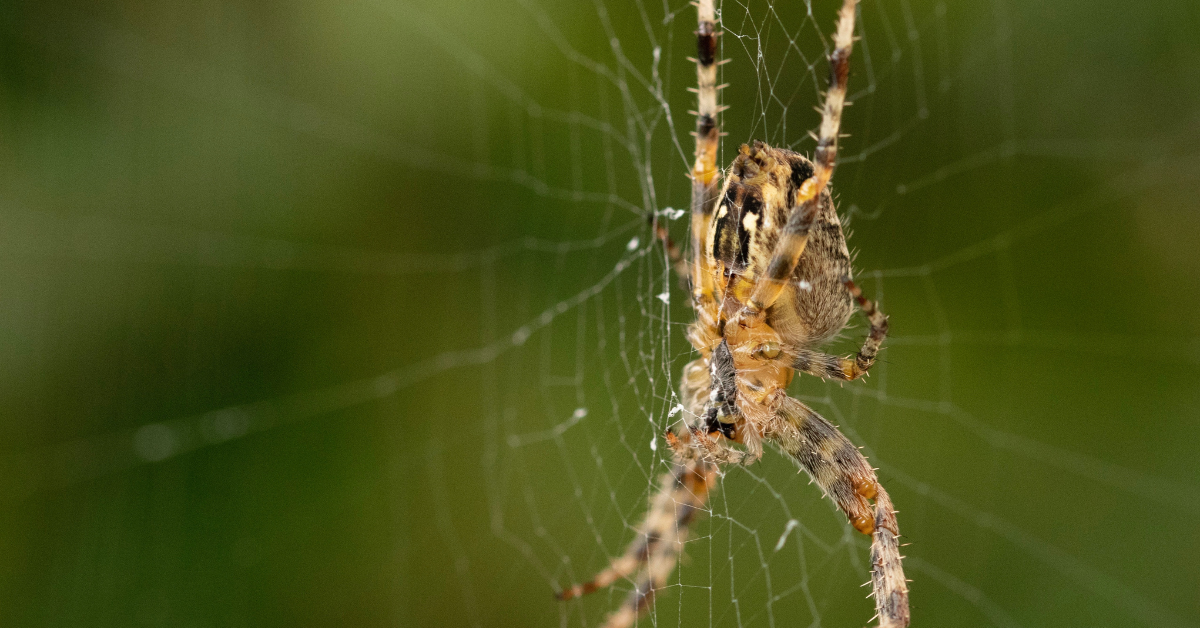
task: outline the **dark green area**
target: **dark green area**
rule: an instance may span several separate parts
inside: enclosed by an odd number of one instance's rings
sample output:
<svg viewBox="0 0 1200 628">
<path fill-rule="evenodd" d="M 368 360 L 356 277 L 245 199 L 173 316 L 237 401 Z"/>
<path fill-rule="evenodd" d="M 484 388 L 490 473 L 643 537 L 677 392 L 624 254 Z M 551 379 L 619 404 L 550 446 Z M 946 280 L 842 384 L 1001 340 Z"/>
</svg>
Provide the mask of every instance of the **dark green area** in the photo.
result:
<svg viewBox="0 0 1200 628">
<path fill-rule="evenodd" d="M 680 369 L 689 359 L 686 298 L 647 229 L 644 213 L 688 206 L 694 11 L 685 3 L 250 2 L 8 2 L 0 15 L 0 626 L 596 626 L 629 586 L 566 605 L 551 600 L 551 588 L 589 577 L 629 541 L 664 462 L 662 441 Z M 1195 626 L 1200 606 L 1200 316 L 1200 11 L 1193 3 L 864 1 L 835 193 L 852 227 L 860 283 L 891 315 L 893 335 L 871 379 L 842 387 L 801 377 L 792 390 L 864 447 L 900 510 L 916 626 Z M 676 576 L 643 626 L 862 626 L 869 615 L 866 544 L 788 461 L 771 451 L 758 466 L 726 474 Z M 724 164 L 740 142 L 756 138 L 808 152 L 826 70 L 823 55 L 837 3 L 751 2 L 724 4 Z M 833 350 L 849 352 L 864 330 L 860 323 Z"/>
</svg>

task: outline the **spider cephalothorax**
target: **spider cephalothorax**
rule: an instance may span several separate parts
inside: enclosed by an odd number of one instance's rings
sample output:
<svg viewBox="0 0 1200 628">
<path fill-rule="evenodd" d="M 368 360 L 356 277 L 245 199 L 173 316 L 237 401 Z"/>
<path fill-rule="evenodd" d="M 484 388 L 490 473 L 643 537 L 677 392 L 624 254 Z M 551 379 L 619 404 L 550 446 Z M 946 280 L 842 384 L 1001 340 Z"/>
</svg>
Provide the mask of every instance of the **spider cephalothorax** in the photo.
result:
<svg viewBox="0 0 1200 628">
<path fill-rule="evenodd" d="M 828 186 L 833 172 L 852 41 L 856 0 L 844 0 L 830 58 L 830 84 L 812 161 L 794 152 L 757 142 L 742 146 L 721 182 L 715 163 L 717 148 L 716 30 L 712 0 L 698 1 L 698 106 L 692 200 L 691 259 L 685 262 L 660 225 L 656 227 L 679 271 L 689 279 L 696 318 L 687 337 L 700 356 L 685 367 L 680 388 L 684 419 L 665 435 L 674 453 L 672 471 L 664 476 L 634 543 L 591 582 L 565 590 L 559 597 L 568 599 L 638 574 L 627 602 L 608 618 L 608 628 L 628 627 L 650 603 L 675 566 L 690 525 L 712 489 L 718 466 L 751 464 L 762 456 L 764 441 L 772 442 L 796 461 L 840 508 L 854 528 L 872 537 L 871 577 L 880 627 L 902 628 L 909 623 L 908 595 L 898 551 L 898 527 L 890 499 L 859 449 L 819 414 L 785 393 L 796 372 L 849 382 L 867 374 L 887 333 L 887 319 L 851 280 L 851 259 Z M 858 308 L 870 321 L 870 332 L 855 356 L 837 357 L 819 350 L 842 330 Z"/>
</svg>

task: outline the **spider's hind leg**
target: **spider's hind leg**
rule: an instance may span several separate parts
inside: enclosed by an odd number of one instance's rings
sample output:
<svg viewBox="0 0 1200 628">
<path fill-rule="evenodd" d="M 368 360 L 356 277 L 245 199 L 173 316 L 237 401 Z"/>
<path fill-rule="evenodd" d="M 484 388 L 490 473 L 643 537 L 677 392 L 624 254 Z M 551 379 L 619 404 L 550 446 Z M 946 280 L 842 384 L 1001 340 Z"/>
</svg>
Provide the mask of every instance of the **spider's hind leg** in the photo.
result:
<svg viewBox="0 0 1200 628">
<path fill-rule="evenodd" d="M 750 318 L 760 317 L 781 295 L 807 245 L 810 233 L 836 164 L 841 117 L 846 101 L 849 60 L 852 49 L 857 0 L 844 0 L 833 39 L 835 48 L 829 56 L 830 72 L 829 87 L 826 93 L 813 161 L 813 175 L 801 184 L 796 193 L 795 205 L 774 248 L 765 272 L 757 281 L 753 292 L 740 316 Z"/>
<path fill-rule="evenodd" d="M 719 57 L 718 38 L 722 32 L 718 24 L 713 0 L 696 0 L 697 16 L 697 54 L 694 59 L 697 71 L 697 87 L 688 89 L 697 95 L 696 121 L 694 161 L 690 177 L 692 181 L 691 204 L 690 264 L 691 286 L 694 302 L 712 304 L 716 296 L 716 287 L 708 257 L 703 250 L 721 182 L 720 172 L 717 167 L 717 156 L 721 133 L 718 115 L 725 108 L 718 104 L 718 93 L 725 86 L 717 84 L 718 68 L 723 62 Z"/>
</svg>

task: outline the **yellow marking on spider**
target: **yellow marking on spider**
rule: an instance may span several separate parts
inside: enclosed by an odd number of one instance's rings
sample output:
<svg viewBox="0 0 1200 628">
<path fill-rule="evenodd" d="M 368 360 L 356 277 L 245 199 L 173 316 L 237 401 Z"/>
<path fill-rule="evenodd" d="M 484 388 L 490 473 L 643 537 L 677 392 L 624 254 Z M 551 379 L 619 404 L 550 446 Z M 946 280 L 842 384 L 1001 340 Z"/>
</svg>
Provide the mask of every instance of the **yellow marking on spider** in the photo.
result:
<svg viewBox="0 0 1200 628">
<path fill-rule="evenodd" d="M 852 360 L 842 359 L 843 366 L 842 371 L 847 380 L 855 380 L 860 374 L 856 364 Z"/>
</svg>

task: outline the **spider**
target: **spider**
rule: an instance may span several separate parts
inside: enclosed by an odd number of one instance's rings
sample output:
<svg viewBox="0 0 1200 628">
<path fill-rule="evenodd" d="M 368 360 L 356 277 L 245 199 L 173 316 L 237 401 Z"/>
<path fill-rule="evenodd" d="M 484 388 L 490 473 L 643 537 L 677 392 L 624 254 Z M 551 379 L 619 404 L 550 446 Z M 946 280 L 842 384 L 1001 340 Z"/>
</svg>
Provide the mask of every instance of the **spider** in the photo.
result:
<svg viewBox="0 0 1200 628">
<path fill-rule="evenodd" d="M 701 356 L 685 366 L 680 390 L 685 420 L 664 435 L 672 450 L 672 470 L 663 477 L 633 543 L 592 580 L 556 594 L 564 601 L 636 576 L 634 589 L 604 625 L 608 628 L 629 627 L 652 602 L 655 591 L 665 585 L 679 557 L 693 519 L 702 511 L 722 465 L 748 465 L 761 458 L 764 441 L 771 441 L 795 460 L 838 506 L 855 529 L 871 537 L 871 580 L 880 627 L 903 628 L 909 624 L 908 593 L 898 546 L 899 531 L 892 502 L 863 455 L 834 425 L 785 392 L 796 371 L 849 382 L 868 374 L 887 332 L 887 318 L 851 281 L 851 259 L 828 186 L 835 165 L 841 114 L 844 106 L 857 0 L 843 0 L 829 61 L 831 74 L 813 159 L 759 142 L 742 146 L 721 182 L 715 165 L 719 134 L 716 74 L 717 32 L 713 0 L 698 0 L 696 146 L 692 172 L 691 259 L 686 262 L 661 225 L 653 225 L 679 273 L 690 281 L 696 320 L 688 329 L 688 339 Z M 870 332 L 855 357 L 835 357 L 817 350 L 842 331 L 857 307 L 870 321 Z"/>
</svg>

